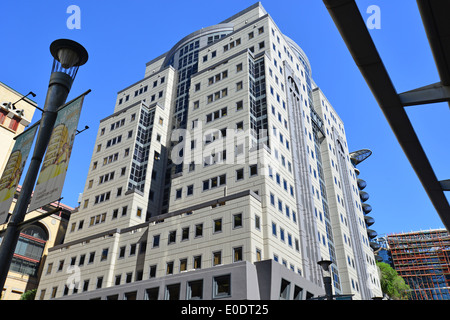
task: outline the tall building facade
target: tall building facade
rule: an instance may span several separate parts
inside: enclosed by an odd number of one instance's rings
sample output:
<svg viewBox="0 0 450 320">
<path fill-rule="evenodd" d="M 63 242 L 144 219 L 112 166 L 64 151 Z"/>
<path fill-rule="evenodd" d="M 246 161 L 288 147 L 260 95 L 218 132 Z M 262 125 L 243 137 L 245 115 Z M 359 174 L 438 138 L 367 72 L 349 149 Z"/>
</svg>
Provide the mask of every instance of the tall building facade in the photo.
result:
<svg viewBox="0 0 450 320">
<path fill-rule="evenodd" d="M 220 298 L 243 299 L 306 299 L 324 294 L 322 275 L 318 261 L 330 259 L 334 294 L 351 294 L 355 300 L 382 296 L 373 252 L 369 243 L 355 172 L 350 160 L 343 123 L 329 101 L 313 80 L 311 67 L 303 50 L 292 40 L 283 34 L 259 2 L 218 24 L 196 31 L 182 39 L 169 51 L 147 63 L 144 78 L 119 92 L 113 114 L 101 121 L 86 183 L 79 207 L 72 213 L 64 243 L 51 249 L 47 261 L 55 267 L 41 277 L 36 299 L 211 299 Z"/>
</svg>

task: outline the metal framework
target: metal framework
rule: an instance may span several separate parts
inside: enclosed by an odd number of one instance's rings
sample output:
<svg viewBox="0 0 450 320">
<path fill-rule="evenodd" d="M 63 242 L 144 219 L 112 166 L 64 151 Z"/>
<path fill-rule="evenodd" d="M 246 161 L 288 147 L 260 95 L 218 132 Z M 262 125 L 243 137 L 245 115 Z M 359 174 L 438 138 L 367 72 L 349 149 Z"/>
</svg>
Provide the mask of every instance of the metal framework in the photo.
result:
<svg viewBox="0 0 450 320">
<path fill-rule="evenodd" d="M 450 300 L 450 235 L 445 229 L 434 230 L 391 235 L 387 236 L 387 240 L 395 269 L 410 287 L 411 289 L 409 297 L 410 300 Z"/>
<path fill-rule="evenodd" d="M 417 0 L 419 9 L 439 74 L 440 82 L 403 93 L 397 93 L 366 26 L 357 5 L 354 0 L 323 0 L 355 62 L 366 81 L 385 116 L 398 141 L 422 184 L 428 196 L 446 228 L 450 231 L 450 205 L 443 191 L 450 191 L 450 180 L 439 181 L 436 176 L 424 150 L 406 113 L 405 107 L 413 105 L 450 101 L 450 20 L 447 15 L 450 10 L 450 1 L 432 0 Z"/>
</svg>

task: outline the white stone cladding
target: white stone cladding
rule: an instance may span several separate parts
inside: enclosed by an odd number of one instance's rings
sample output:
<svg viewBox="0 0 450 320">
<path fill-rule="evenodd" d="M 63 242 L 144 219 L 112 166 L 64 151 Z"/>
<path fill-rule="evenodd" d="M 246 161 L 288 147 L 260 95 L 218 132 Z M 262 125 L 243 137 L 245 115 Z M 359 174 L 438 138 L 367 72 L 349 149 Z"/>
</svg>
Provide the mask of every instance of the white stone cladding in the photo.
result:
<svg viewBox="0 0 450 320">
<path fill-rule="evenodd" d="M 381 294 L 374 258 L 368 242 L 353 168 L 349 160 L 344 127 L 336 112 L 312 79 L 309 63 L 301 49 L 282 33 L 262 5 L 258 3 L 217 25 L 200 30 L 180 40 L 171 51 L 147 63 L 144 78 L 119 92 L 113 114 L 101 121 L 80 206 L 72 215 L 64 244 L 52 249 L 46 261 L 56 266 L 51 273 L 42 275 L 36 299 L 62 298 L 108 288 L 141 281 L 246 261 L 252 263 L 272 259 L 314 285 L 322 286 L 321 273 L 317 264 L 320 259 L 333 260 L 335 293 L 354 294 L 354 299 L 368 299 Z M 182 168 L 175 172 L 171 166 L 181 145 L 176 129 L 183 127 L 177 118 L 185 121 L 183 161 Z M 149 123 L 139 123 L 143 114 L 151 114 Z M 215 158 L 205 165 L 205 157 L 214 153 Z M 142 138 L 143 126 L 148 129 L 146 139 Z M 262 135 L 251 128 L 266 129 Z M 187 93 L 188 101 L 183 107 L 183 98 Z M 136 171 L 136 160 L 143 165 Z M 70 285 L 77 279 L 78 289 Z M 174 117 L 181 112 L 185 112 L 181 118 Z M 344 190 L 344 179 L 350 189 Z M 343 147 L 338 151 L 338 139 Z"/>
</svg>

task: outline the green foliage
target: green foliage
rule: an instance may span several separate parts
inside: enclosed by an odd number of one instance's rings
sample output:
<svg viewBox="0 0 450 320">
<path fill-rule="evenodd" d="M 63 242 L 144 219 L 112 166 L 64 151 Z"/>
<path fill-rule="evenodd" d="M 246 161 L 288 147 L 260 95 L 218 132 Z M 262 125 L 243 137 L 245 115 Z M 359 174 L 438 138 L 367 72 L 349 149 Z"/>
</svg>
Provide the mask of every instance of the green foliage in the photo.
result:
<svg viewBox="0 0 450 320">
<path fill-rule="evenodd" d="M 398 300 L 408 300 L 408 291 L 410 291 L 410 287 L 406 284 L 403 278 L 399 276 L 397 272 L 387 263 L 379 262 L 377 265 L 380 271 L 380 275 L 381 287 L 384 294 L 388 295 L 391 299 Z"/>
<path fill-rule="evenodd" d="M 35 294 L 36 296 L 37 289 L 31 289 L 33 290 L 29 290 L 25 292 L 21 295 L 20 300 L 34 300 L 35 298 Z"/>
</svg>

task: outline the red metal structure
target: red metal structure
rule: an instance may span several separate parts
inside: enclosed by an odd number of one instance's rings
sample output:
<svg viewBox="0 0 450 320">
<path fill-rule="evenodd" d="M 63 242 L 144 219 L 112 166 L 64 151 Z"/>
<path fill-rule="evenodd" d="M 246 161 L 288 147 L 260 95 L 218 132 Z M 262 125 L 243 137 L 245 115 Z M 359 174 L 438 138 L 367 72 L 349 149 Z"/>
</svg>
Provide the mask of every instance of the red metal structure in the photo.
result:
<svg viewBox="0 0 450 320">
<path fill-rule="evenodd" d="M 444 229 L 425 231 L 388 235 L 387 239 L 395 269 L 398 273 L 411 288 L 409 300 L 450 300 L 450 234 Z"/>
</svg>

